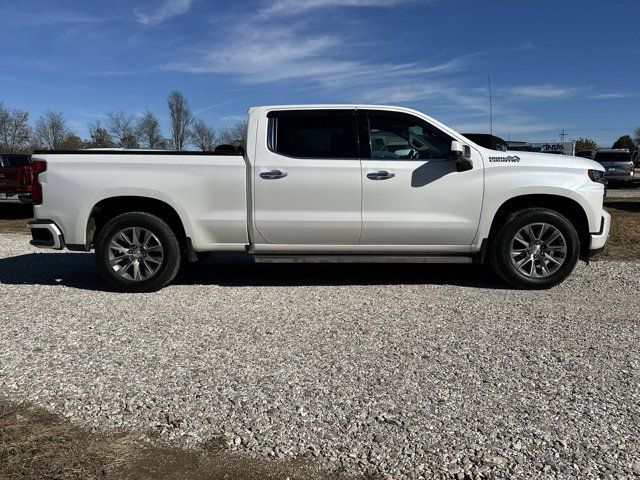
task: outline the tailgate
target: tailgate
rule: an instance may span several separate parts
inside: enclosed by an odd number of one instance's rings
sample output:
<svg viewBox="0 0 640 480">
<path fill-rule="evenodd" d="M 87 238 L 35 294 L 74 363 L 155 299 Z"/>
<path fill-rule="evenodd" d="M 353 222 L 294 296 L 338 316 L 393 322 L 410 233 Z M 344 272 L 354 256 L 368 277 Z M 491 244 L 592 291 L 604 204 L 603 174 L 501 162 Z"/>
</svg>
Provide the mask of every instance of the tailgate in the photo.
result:
<svg viewBox="0 0 640 480">
<path fill-rule="evenodd" d="M 606 172 L 619 172 L 619 173 L 631 171 L 631 167 L 632 163 L 628 161 L 624 162 L 610 161 L 603 161 L 599 162 L 604 168 Z"/>
<path fill-rule="evenodd" d="M 27 177 L 30 173 L 30 167 L 10 167 L 6 168 L 0 168 L 0 193 L 25 193 L 28 189 L 28 187 L 31 183 Z"/>
</svg>

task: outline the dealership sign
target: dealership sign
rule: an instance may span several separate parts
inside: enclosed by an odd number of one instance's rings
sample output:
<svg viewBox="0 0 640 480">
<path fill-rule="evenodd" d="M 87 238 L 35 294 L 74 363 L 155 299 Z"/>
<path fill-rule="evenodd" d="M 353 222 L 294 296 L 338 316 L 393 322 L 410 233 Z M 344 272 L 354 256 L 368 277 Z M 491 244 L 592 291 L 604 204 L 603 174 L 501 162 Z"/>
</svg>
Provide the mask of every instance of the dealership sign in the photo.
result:
<svg viewBox="0 0 640 480">
<path fill-rule="evenodd" d="M 530 144 L 532 147 L 539 148 L 541 152 L 548 153 L 561 153 L 565 155 L 575 155 L 575 142 L 571 141 L 562 141 L 560 142 L 535 142 Z"/>
</svg>

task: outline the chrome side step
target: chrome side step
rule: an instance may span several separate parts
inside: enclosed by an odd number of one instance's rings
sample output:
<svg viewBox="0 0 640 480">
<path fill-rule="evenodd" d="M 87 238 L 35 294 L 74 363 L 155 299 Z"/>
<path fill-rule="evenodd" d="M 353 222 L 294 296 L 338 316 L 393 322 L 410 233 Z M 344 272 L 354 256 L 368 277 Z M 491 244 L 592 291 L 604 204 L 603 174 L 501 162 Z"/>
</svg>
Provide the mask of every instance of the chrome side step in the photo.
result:
<svg viewBox="0 0 640 480">
<path fill-rule="evenodd" d="M 469 256 L 437 255 L 253 255 L 253 259 L 255 263 L 420 263 L 443 264 L 468 264 L 473 263 L 473 258 Z"/>
</svg>

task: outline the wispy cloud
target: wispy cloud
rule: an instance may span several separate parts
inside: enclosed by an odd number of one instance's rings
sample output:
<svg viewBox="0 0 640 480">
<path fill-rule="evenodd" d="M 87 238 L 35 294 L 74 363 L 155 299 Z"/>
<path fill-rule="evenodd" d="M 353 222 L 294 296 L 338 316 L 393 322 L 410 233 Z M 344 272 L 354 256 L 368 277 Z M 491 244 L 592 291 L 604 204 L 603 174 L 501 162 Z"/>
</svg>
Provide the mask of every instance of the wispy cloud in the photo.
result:
<svg viewBox="0 0 640 480">
<path fill-rule="evenodd" d="M 84 117 L 99 119 L 104 119 L 108 118 L 106 114 L 107 113 L 99 112 L 88 111 L 82 110 L 78 110 L 80 111 L 76 112 Z"/>
<path fill-rule="evenodd" d="M 631 94 L 617 93 L 601 93 L 603 94 L 598 94 L 590 95 L 588 98 L 592 99 L 601 100 L 615 99 L 630 98 L 634 96 L 636 96 Z"/>
<path fill-rule="evenodd" d="M 157 25 L 173 17 L 187 13 L 190 10 L 193 0 L 164 0 L 157 8 L 145 11 L 141 10 L 136 10 L 134 11 L 137 21 L 145 25 Z"/>
<path fill-rule="evenodd" d="M 293 15 L 315 9 L 334 7 L 390 7 L 405 3 L 413 3 L 417 1 L 425 2 L 430 0 L 276 0 L 271 2 L 269 6 L 265 8 L 260 12 L 260 16 L 265 17 L 276 14 L 281 15 Z"/>
<path fill-rule="evenodd" d="M 423 57 L 406 61 L 384 57 L 382 45 L 368 43 L 366 50 L 356 45 L 363 39 L 340 23 L 329 29 L 317 30 L 309 19 L 319 13 L 310 11 L 325 8 L 370 7 L 385 8 L 428 0 L 275 0 L 262 10 L 252 15 L 228 20 L 223 31 L 219 31 L 219 40 L 203 47 L 183 52 L 176 61 L 163 65 L 160 69 L 190 73 L 225 75 L 249 85 L 287 82 L 298 89 L 315 89 L 334 98 L 361 103 L 419 105 L 428 105 L 431 112 L 454 112 L 459 117 L 456 125 L 467 131 L 486 131 L 488 126 L 489 102 L 487 89 L 462 84 L 458 74 L 468 69 L 482 57 L 535 48 L 531 43 L 466 52 L 459 56 L 448 55 L 445 60 Z M 555 130 L 557 126 L 539 121 L 514 109 L 514 104 L 524 99 L 561 98 L 585 94 L 589 89 L 545 84 L 515 86 L 502 89 L 502 104 L 493 110 L 501 118 L 494 123 L 496 132 L 521 135 Z M 488 120 L 469 123 L 469 119 L 480 120 L 484 115 Z M 271 17 L 269 22 L 264 21 L 265 16 Z"/>
<path fill-rule="evenodd" d="M 516 86 L 504 89 L 503 92 L 519 98 L 528 99 L 538 98 L 539 99 L 555 99 L 571 97 L 584 92 L 585 88 L 580 88 L 554 85 L 550 84 L 546 84 L 542 85 L 526 85 Z"/>
<path fill-rule="evenodd" d="M 356 96 L 356 100 L 367 103 L 382 104 L 413 104 L 419 102 L 425 102 L 433 107 L 437 105 L 444 107 L 449 106 L 454 111 L 462 109 L 466 112 L 474 112 L 487 115 L 489 111 L 489 101 L 483 93 L 471 90 L 465 90 L 453 84 L 440 81 L 422 82 L 406 83 L 369 89 Z"/>
<path fill-rule="evenodd" d="M 347 53 L 339 54 L 344 43 L 342 38 L 330 35 L 318 36 L 306 36 L 294 27 L 283 27 L 276 29 L 263 29 L 256 32 L 250 28 L 235 36 L 240 39 L 221 48 L 214 48 L 210 52 L 187 61 L 176 62 L 166 65 L 164 69 L 195 73 L 233 74 L 243 82 L 250 84 L 267 83 L 286 80 L 304 80 L 313 85 L 337 88 L 347 85 L 354 86 L 387 81 L 391 79 L 412 78 L 418 75 L 435 76 L 460 70 L 466 61 L 462 57 L 437 64 L 428 64 L 421 62 L 397 63 L 375 63 L 370 60 L 360 60 L 348 57 Z"/>
<path fill-rule="evenodd" d="M 520 135 L 526 137 L 535 136 L 550 137 L 559 131 L 561 127 L 557 124 L 540 122 L 536 119 L 532 117 L 524 115 L 513 116 L 509 115 L 494 119 L 493 126 L 493 130 L 494 134 L 504 137 L 504 139 L 513 139 L 513 135 Z M 484 122 L 451 122 L 451 126 L 460 132 L 469 133 L 481 133 L 485 132 L 489 133 L 489 119 Z"/>
<path fill-rule="evenodd" d="M 381 62 L 373 58 L 362 58 L 362 52 L 348 47 L 354 43 L 339 26 L 332 32 L 314 34 L 305 12 L 326 8 L 367 7 L 387 8 L 410 3 L 430 3 L 434 0 L 272 0 L 268 2 L 263 0 L 264 8 L 251 15 L 230 19 L 222 40 L 197 53 L 192 49 L 176 61 L 165 64 L 160 69 L 193 73 L 231 74 L 243 83 L 252 84 L 291 81 L 305 82 L 305 85 L 337 89 L 347 87 L 355 87 L 409 79 L 419 76 L 431 77 L 460 71 L 469 59 L 461 57 L 441 62 L 416 61 L 404 62 Z M 281 17 L 268 23 L 264 21 L 264 16 Z"/>
<path fill-rule="evenodd" d="M 228 101 L 219 102 L 215 104 L 210 105 L 196 109 L 194 112 L 195 115 L 200 115 L 209 111 L 219 109 L 219 108 L 229 104 L 233 102 L 230 100 L 226 100 Z"/>
<path fill-rule="evenodd" d="M 80 13 L 66 12 L 40 12 L 32 14 L 24 13 L 18 13 L 4 12 L 0 21 L 0 24 L 11 24 L 13 27 L 18 25 L 30 27 L 47 26 L 73 25 L 99 23 L 104 22 L 105 18 L 86 15 Z"/>
</svg>

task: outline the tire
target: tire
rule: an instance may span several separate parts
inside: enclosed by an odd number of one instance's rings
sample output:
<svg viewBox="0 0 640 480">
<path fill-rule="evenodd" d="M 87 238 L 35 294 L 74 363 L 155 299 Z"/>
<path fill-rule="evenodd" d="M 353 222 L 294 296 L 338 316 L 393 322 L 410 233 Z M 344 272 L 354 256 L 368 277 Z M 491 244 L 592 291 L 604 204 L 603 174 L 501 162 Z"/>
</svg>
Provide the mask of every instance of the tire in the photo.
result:
<svg viewBox="0 0 640 480">
<path fill-rule="evenodd" d="M 172 281 L 178 272 L 181 262 L 181 249 L 177 237 L 167 223 L 158 217 L 145 212 L 130 212 L 118 216 L 109 221 L 98 234 L 95 250 L 95 256 L 98 269 L 107 282 L 116 290 L 123 292 L 153 292 L 159 290 Z"/>
<path fill-rule="evenodd" d="M 546 208 L 533 208 L 515 212 L 506 219 L 490 242 L 489 259 L 494 270 L 504 281 L 517 288 L 528 289 L 544 289 L 552 287 L 564 281 L 574 269 L 580 254 L 580 243 L 578 234 L 572 223 L 560 213 Z"/>
</svg>

